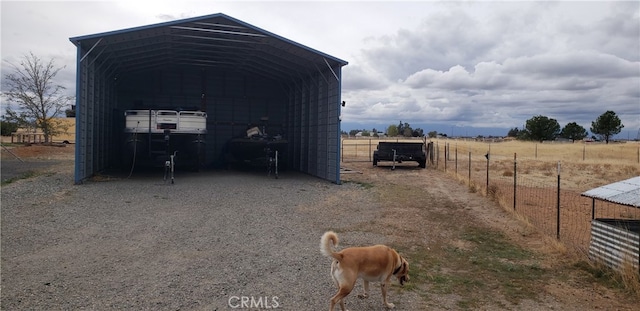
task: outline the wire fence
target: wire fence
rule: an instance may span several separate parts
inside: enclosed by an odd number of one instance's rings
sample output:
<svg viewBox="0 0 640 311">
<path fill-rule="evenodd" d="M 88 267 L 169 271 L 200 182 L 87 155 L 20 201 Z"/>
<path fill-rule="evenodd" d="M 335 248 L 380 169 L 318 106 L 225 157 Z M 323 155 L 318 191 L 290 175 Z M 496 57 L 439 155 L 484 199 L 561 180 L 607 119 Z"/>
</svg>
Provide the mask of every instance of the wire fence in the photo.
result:
<svg viewBox="0 0 640 311">
<path fill-rule="evenodd" d="M 566 147 L 556 145 L 554 151 L 546 145 L 542 148 L 534 147 L 533 153 L 526 156 L 520 156 L 516 153 L 507 156 L 502 147 L 488 144 L 481 146 L 487 151 L 482 152 L 475 146 L 459 146 L 446 142 L 426 142 L 429 162 L 428 168 L 444 171 L 467 185 L 471 191 L 480 193 L 495 200 L 504 208 L 522 216 L 542 233 L 559 240 L 570 249 L 582 254 L 587 254 L 591 235 L 591 220 L 599 218 L 608 218 L 640 220 L 640 209 L 602 201 L 597 201 L 581 195 L 584 191 L 625 178 L 619 175 L 608 177 L 614 181 L 604 181 L 598 176 L 607 172 L 607 168 L 615 174 L 612 164 L 600 163 L 595 159 L 589 159 L 596 164 L 587 165 L 580 163 L 562 164 L 567 162 Z M 412 141 L 400 139 L 386 140 L 369 139 L 365 140 L 343 142 L 342 149 L 343 161 L 370 161 L 379 141 Z M 610 161 L 613 157 L 617 166 L 630 177 L 640 174 L 640 166 L 636 165 L 633 152 L 617 153 L 604 156 Z M 576 154 L 578 161 L 585 162 L 588 148 L 577 146 L 585 152 Z M 540 150 L 544 150 L 546 159 L 541 159 Z M 564 152 L 558 159 L 559 149 Z M 617 159 L 626 156 L 626 161 Z M 552 153 L 556 154 L 554 161 Z"/>
</svg>

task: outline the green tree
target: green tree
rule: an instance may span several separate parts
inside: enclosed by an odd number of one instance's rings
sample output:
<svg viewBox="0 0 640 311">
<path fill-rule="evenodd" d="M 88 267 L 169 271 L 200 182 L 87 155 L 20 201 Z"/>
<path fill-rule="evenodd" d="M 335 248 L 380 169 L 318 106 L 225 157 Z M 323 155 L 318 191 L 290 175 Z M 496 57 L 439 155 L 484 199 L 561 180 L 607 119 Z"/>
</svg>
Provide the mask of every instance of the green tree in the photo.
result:
<svg viewBox="0 0 640 311">
<path fill-rule="evenodd" d="M 526 129 L 523 129 L 519 131 L 516 137 L 516 139 L 521 140 L 531 140 L 529 133 Z"/>
<path fill-rule="evenodd" d="M 403 131 L 403 133 L 402 131 L 404 137 L 413 137 L 413 132 L 414 132 L 412 128 L 409 123 L 405 122 L 404 124 Z"/>
<path fill-rule="evenodd" d="M 552 140 L 556 138 L 560 132 L 561 129 L 559 124 L 556 119 L 545 117 L 547 116 L 537 115 L 526 121 L 525 127 L 528 132 L 530 138 L 541 142 L 545 140 Z"/>
<path fill-rule="evenodd" d="M 605 140 L 607 144 L 612 136 L 619 134 L 624 126 L 619 118 L 614 111 L 607 111 L 601 115 L 594 121 L 593 121 L 590 129 L 592 133 Z"/>
<path fill-rule="evenodd" d="M 6 116 L 2 116 L 1 120 L 0 121 L 0 134 L 3 136 L 10 136 L 12 133 L 17 131 L 18 127 L 18 123 L 7 119 Z"/>
<path fill-rule="evenodd" d="M 422 137 L 424 136 L 424 132 L 423 129 L 419 128 L 416 128 L 413 132 L 413 137 Z"/>
<path fill-rule="evenodd" d="M 437 131 L 431 131 L 427 133 L 428 137 L 431 138 L 436 138 L 438 134 Z"/>
<path fill-rule="evenodd" d="M 29 118 L 28 114 L 23 111 L 17 111 L 12 109 L 10 104 L 6 109 L 5 113 L 2 117 L 3 122 L 8 122 L 14 124 L 19 128 L 21 127 L 23 128 L 32 129 L 36 128 L 34 122 Z"/>
<path fill-rule="evenodd" d="M 511 129 L 508 132 L 507 137 L 516 137 L 516 139 L 519 135 L 520 130 L 516 127 Z"/>
<path fill-rule="evenodd" d="M 59 122 L 55 122 L 55 118 L 64 111 L 64 109 L 73 98 L 63 94 L 65 87 L 53 84 L 56 76 L 64 67 L 56 67 L 54 60 L 44 61 L 30 52 L 28 55 L 24 55 L 18 66 L 8 62 L 12 68 L 12 72 L 4 76 L 4 82 L 8 90 L 5 94 L 8 102 L 17 104 L 20 108 L 20 113 L 7 108 L 7 112 L 14 116 L 18 116 L 22 113 L 28 122 L 33 124 L 43 131 L 45 142 L 49 142 L 51 137 L 60 133 Z"/>
<path fill-rule="evenodd" d="M 390 125 L 387 129 L 387 136 L 389 137 L 393 137 L 398 136 L 399 132 L 397 126 L 395 125 Z"/>
<path fill-rule="evenodd" d="M 569 123 L 561 130 L 560 137 L 571 139 L 574 143 L 575 141 L 576 140 L 581 140 L 585 138 L 588 134 L 586 130 L 581 126 L 574 122 L 570 122 L 572 123 Z"/>
</svg>

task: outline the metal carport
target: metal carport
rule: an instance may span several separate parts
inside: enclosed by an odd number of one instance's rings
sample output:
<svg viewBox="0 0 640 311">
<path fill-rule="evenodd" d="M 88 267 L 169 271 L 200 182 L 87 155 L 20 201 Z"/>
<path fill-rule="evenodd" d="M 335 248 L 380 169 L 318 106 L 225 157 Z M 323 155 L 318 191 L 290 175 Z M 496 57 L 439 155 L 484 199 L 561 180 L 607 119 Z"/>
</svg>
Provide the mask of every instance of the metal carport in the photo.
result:
<svg viewBox="0 0 640 311">
<path fill-rule="evenodd" d="M 119 166 L 120 141 L 124 110 L 140 108 L 193 107 L 207 112 L 209 116 L 207 120 L 206 155 L 208 163 L 215 164 L 225 143 L 229 138 L 264 116 L 269 116 L 269 126 L 278 127 L 287 138 L 290 146 L 287 157 L 287 167 L 339 184 L 341 84 L 341 69 L 347 62 L 302 45 L 221 13 L 216 14 L 91 35 L 69 38 L 77 48 L 76 123 L 76 147 L 75 182 L 79 183 L 99 172 Z"/>
</svg>

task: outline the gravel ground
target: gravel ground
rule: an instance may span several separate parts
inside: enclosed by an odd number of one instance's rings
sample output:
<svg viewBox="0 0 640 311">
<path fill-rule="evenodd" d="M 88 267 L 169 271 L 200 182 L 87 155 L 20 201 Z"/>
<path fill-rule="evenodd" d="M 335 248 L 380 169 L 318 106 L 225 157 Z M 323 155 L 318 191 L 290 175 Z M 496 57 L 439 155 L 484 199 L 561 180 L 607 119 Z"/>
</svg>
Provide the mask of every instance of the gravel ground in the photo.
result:
<svg viewBox="0 0 640 311">
<path fill-rule="evenodd" d="M 161 174 L 134 174 L 130 179 L 102 177 L 81 185 L 73 185 L 73 162 L 66 162 L 56 166 L 57 170 L 2 186 L 2 301 L 1 310 L 153 309 L 164 310 L 224 310 L 242 307 L 242 299 L 252 299 L 264 309 L 301 310 L 322 310 L 328 308 L 328 299 L 336 292 L 329 275 L 330 261 L 319 253 L 319 238 L 327 230 L 337 230 L 343 247 L 389 242 L 382 235 L 340 230 L 380 217 L 381 208 L 367 196 L 367 192 L 355 184 L 336 185 L 304 174 L 285 172 L 276 180 L 259 173 L 222 171 L 176 175 L 176 184 L 163 183 Z M 383 310 L 379 290 L 373 286 L 370 299 L 361 300 L 352 295 L 346 301 L 352 310 Z M 394 285 L 389 298 L 401 310 L 415 310 L 420 298 L 414 293 L 400 290 Z M 362 290 L 360 282 L 355 290 Z"/>
<path fill-rule="evenodd" d="M 539 265 L 547 271 L 547 277 L 527 283 L 540 292 L 534 299 L 507 300 L 502 286 L 475 287 L 469 293 L 433 291 L 437 275 L 452 276 L 465 274 L 466 266 L 434 260 L 413 262 L 409 288 L 402 289 L 394 282 L 388 297 L 398 310 L 458 310 L 462 309 L 530 311 L 539 310 L 637 310 L 638 299 L 603 286 L 571 265 L 572 260 L 545 244 L 546 240 L 526 224 L 515 220 L 494 202 L 471 191 L 442 172 L 418 169 L 412 165 L 391 170 L 387 167 L 372 167 L 369 162 L 347 163 L 353 174 L 343 174 L 344 184 L 339 186 L 301 173 L 283 172 L 278 179 L 268 178 L 264 172 L 216 171 L 184 173 L 179 169 L 174 186 L 163 182 L 161 172 L 135 172 L 131 178 L 99 176 L 81 185 L 73 185 L 73 149 L 33 145 L 12 149 L 28 164 L 18 163 L 2 150 L 2 180 L 8 173 L 27 168 L 37 173 L 26 179 L 17 179 L 1 187 L 1 292 L 0 310 L 105 310 L 122 309 L 145 310 L 229 310 L 234 309 L 327 310 L 329 299 L 336 291 L 329 275 L 330 261 L 319 253 L 319 238 L 328 229 L 339 233 L 341 248 L 382 243 L 394 246 L 410 255 L 429 250 L 444 256 L 446 247 L 469 247 L 460 239 L 467 226 L 481 226 L 503 232 L 511 242 L 540 253 Z M 384 310 L 378 286 L 372 286 L 369 299 L 361 300 L 353 292 L 346 300 L 351 311 Z M 360 281 L 354 291 L 363 290 Z"/>
</svg>

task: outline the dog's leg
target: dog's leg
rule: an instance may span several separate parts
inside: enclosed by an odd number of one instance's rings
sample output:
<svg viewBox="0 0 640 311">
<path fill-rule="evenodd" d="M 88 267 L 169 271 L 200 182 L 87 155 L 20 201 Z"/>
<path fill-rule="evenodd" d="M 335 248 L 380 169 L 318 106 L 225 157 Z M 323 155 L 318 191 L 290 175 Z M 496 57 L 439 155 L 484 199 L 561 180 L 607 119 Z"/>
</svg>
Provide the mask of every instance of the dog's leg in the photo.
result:
<svg viewBox="0 0 640 311">
<path fill-rule="evenodd" d="M 336 260 L 332 265 L 332 276 L 334 283 L 338 286 L 338 291 L 330 300 L 330 311 L 335 311 L 335 304 L 339 302 L 342 311 L 347 311 L 345 305 L 345 297 L 350 294 L 354 287 L 357 279 L 357 275 L 350 271 L 347 271 L 340 269 L 339 264 Z"/>
<path fill-rule="evenodd" d="M 334 311 L 335 309 L 335 304 L 339 302 L 342 311 L 348 311 L 345 306 L 344 299 L 351 291 L 353 287 L 353 285 L 349 286 L 346 286 L 340 287 L 339 291 L 330 300 L 330 311 Z"/>
<path fill-rule="evenodd" d="M 368 298 L 369 284 L 369 282 L 365 280 L 363 280 L 363 284 L 364 292 L 363 294 L 358 294 L 358 297 L 364 299 L 364 298 Z"/>
<path fill-rule="evenodd" d="M 383 304 L 388 308 L 391 309 L 395 307 L 396 306 L 392 303 L 388 303 L 387 300 L 387 291 L 389 286 L 389 282 L 387 282 L 383 281 L 382 283 L 381 281 L 381 288 L 383 300 Z"/>
</svg>

